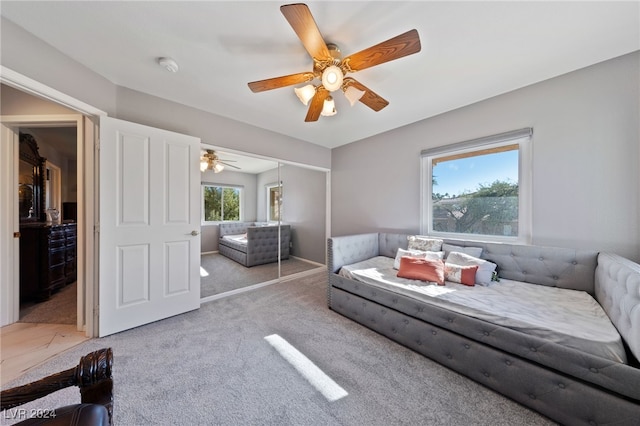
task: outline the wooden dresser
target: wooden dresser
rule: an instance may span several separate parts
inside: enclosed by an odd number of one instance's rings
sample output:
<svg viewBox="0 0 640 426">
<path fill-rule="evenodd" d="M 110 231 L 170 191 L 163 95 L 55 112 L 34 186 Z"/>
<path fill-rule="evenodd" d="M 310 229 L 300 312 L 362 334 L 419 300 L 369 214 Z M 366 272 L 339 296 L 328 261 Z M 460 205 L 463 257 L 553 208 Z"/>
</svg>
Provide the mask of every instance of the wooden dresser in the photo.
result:
<svg viewBox="0 0 640 426">
<path fill-rule="evenodd" d="M 48 299 L 52 293 L 75 281 L 77 276 L 76 257 L 77 223 L 54 224 L 44 223 L 25 223 L 20 226 L 20 254 L 21 258 L 20 275 L 20 302 L 31 301 L 43 301 Z"/>
</svg>

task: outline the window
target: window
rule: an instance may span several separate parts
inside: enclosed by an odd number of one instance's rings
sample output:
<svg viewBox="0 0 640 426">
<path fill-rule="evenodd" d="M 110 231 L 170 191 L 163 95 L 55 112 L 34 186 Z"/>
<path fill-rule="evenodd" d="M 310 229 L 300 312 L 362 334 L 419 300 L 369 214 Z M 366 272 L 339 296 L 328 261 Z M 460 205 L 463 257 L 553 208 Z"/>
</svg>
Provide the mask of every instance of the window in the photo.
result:
<svg viewBox="0 0 640 426">
<path fill-rule="evenodd" d="M 489 241 L 510 241 L 530 243 L 531 184 L 530 179 L 530 145 L 532 130 L 528 128 L 516 131 L 423 151 L 422 156 L 422 233 L 441 237 L 473 239 Z"/>
<path fill-rule="evenodd" d="M 282 186 L 275 183 L 276 184 L 267 185 L 267 221 L 274 222 L 281 220 L 281 208 L 282 190 Z"/>
<path fill-rule="evenodd" d="M 241 194 L 242 188 L 238 187 L 213 185 L 202 185 L 203 211 L 202 216 L 204 222 L 233 221 L 240 221 L 242 216 L 241 207 Z"/>
</svg>

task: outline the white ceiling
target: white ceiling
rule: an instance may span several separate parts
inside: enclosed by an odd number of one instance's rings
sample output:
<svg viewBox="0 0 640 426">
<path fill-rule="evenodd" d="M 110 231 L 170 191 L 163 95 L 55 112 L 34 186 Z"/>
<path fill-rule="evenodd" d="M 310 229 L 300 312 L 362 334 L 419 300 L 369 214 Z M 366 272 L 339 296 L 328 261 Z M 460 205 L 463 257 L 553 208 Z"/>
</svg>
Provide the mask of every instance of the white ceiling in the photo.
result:
<svg viewBox="0 0 640 426">
<path fill-rule="evenodd" d="M 311 60 L 278 8 L 286 2 L 205 1 L 191 2 L 153 2 L 149 1 L 107 2 L 89 1 L 57 2 L 1 1 L 0 9 L 2 15 L 117 85 L 147 93 L 309 142 L 332 148 L 377 134 L 599 62 L 640 49 L 640 2 L 557 2 L 545 1 L 523 2 L 467 2 L 395 1 L 391 2 L 319 1 L 307 2 L 325 41 L 337 43 L 346 56 L 414 28 L 419 31 L 423 51 L 352 75 L 391 103 L 383 111 L 375 112 L 360 103 L 351 108 L 341 94 L 335 95 L 338 114 L 332 117 L 321 117 L 316 123 L 305 123 L 306 108 L 298 101 L 291 87 L 254 94 L 247 87 L 248 82 L 311 70 Z M 169 73 L 156 65 L 156 57 L 170 56 L 180 64 L 178 74 Z"/>
</svg>

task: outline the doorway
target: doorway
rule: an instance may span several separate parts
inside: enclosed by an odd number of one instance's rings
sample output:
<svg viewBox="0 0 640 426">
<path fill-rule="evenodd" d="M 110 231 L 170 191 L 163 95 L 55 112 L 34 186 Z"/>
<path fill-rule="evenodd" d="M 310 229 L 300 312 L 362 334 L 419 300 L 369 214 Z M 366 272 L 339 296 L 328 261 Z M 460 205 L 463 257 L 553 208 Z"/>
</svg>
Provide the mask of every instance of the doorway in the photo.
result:
<svg viewBox="0 0 640 426">
<path fill-rule="evenodd" d="M 33 222 L 23 222 L 21 213 L 21 231 L 19 265 L 21 273 L 19 323 L 70 324 L 76 325 L 78 321 L 77 250 L 77 127 L 62 123 L 49 123 L 37 126 L 22 126 L 16 127 L 22 137 L 27 137 L 36 143 L 39 155 L 46 160 L 42 177 L 43 209 L 45 213 L 45 226 L 34 229 Z M 49 295 L 36 291 L 36 284 L 25 282 L 29 280 L 43 281 L 43 273 L 38 276 L 30 275 L 33 270 L 46 270 L 50 280 L 55 280 Z M 19 173 L 19 186 L 29 188 L 29 174 Z M 46 250 L 42 239 L 46 234 L 53 244 L 62 246 Z M 61 236 L 60 240 L 53 240 L 51 236 Z"/>
</svg>

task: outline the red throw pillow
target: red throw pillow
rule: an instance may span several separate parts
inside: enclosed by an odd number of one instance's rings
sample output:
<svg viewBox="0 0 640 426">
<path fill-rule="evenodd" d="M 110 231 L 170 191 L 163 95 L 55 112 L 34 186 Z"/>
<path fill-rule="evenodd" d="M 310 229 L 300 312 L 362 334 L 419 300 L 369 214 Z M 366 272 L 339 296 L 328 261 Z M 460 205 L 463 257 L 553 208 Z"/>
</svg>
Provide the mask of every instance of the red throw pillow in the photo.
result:
<svg viewBox="0 0 640 426">
<path fill-rule="evenodd" d="M 399 270 L 397 274 L 398 277 L 416 280 L 435 282 L 439 285 L 444 285 L 444 262 L 439 259 L 414 258 L 409 256 L 402 256 L 400 262 Z"/>
<path fill-rule="evenodd" d="M 478 269 L 478 265 L 462 266 L 449 263 L 445 263 L 445 278 L 449 281 L 460 283 L 469 286 L 474 286 L 476 273 Z"/>
</svg>

